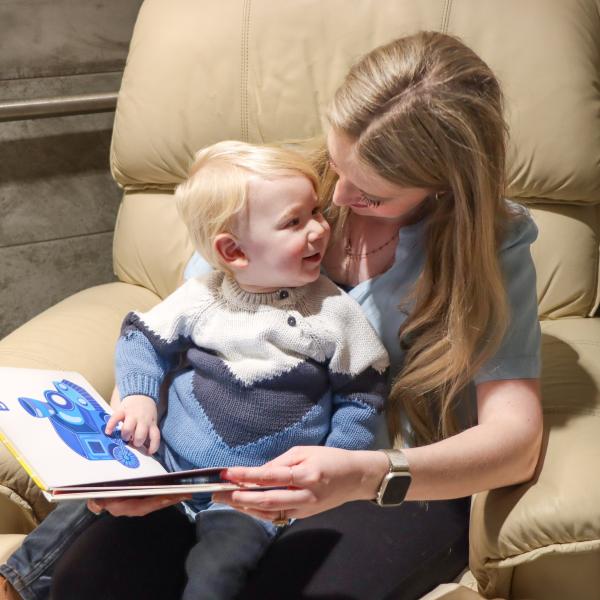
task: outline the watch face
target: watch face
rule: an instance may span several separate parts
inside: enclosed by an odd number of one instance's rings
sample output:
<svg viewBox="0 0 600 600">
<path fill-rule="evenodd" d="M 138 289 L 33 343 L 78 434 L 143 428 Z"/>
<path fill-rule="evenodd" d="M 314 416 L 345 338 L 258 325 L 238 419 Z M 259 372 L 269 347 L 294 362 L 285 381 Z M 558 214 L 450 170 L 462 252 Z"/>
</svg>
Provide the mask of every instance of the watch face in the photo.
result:
<svg viewBox="0 0 600 600">
<path fill-rule="evenodd" d="M 404 501 L 406 494 L 411 482 L 411 477 L 409 473 L 397 473 L 386 475 L 387 483 L 381 499 L 381 504 L 388 505 L 400 504 Z"/>
</svg>

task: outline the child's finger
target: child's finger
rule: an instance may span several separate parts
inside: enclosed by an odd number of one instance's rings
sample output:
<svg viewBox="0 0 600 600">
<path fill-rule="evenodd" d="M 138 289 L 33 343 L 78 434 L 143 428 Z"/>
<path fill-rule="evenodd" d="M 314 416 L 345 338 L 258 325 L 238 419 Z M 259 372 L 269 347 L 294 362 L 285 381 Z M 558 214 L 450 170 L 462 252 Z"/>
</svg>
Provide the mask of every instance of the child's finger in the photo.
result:
<svg viewBox="0 0 600 600">
<path fill-rule="evenodd" d="M 131 443 L 136 447 L 142 447 L 146 441 L 148 437 L 148 427 L 145 423 L 138 422 L 132 436 Z"/>
<path fill-rule="evenodd" d="M 120 422 L 125 418 L 125 412 L 121 409 L 116 409 L 107 422 L 105 429 L 106 435 L 111 435 L 118 424 Z"/>
<path fill-rule="evenodd" d="M 149 430 L 149 440 L 148 451 L 150 455 L 154 454 L 158 450 L 160 443 L 160 431 L 156 425 L 152 425 Z"/>
<path fill-rule="evenodd" d="M 128 442 L 132 440 L 136 427 L 137 423 L 137 419 L 130 415 L 125 415 L 121 429 L 121 437 L 123 441 Z"/>
</svg>

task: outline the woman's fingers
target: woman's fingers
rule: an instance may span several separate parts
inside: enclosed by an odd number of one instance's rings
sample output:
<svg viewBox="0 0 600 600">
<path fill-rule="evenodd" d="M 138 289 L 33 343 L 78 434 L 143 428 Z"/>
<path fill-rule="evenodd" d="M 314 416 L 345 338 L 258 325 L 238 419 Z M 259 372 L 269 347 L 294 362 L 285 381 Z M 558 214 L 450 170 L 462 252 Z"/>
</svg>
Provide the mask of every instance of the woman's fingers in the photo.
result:
<svg viewBox="0 0 600 600">
<path fill-rule="evenodd" d="M 92 499 L 91 499 L 87 501 L 87 507 L 89 511 L 97 515 L 101 513 L 104 510 L 102 506 Z"/>
<path fill-rule="evenodd" d="M 223 478 L 240 484 L 249 483 L 268 486 L 287 486 L 291 484 L 290 470 L 290 466 L 278 466 L 266 465 L 261 467 L 233 467 L 225 470 L 220 474 Z"/>
<path fill-rule="evenodd" d="M 243 507 L 245 508 L 235 509 L 254 517 L 268 521 L 282 520 L 282 510 L 265 511 L 255 510 L 248 507 Z M 301 518 L 305 515 L 294 509 L 290 509 L 283 511 L 283 519 Z"/>
<path fill-rule="evenodd" d="M 247 483 L 269 486 L 277 486 L 288 487 L 300 482 L 304 471 L 301 464 L 306 458 L 305 447 L 294 447 L 281 455 L 259 467 L 232 467 L 224 470 L 221 474 L 223 478 L 240 484 Z"/>
<path fill-rule="evenodd" d="M 316 499 L 314 495 L 310 490 L 304 489 L 300 490 L 243 491 L 213 493 L 213 502 L 228 504 L 237 510 L 258 518 L 271 521 L 281 519 L 283 511 L 283 518 L 298 518 L 310 515 L 315 511 L 309 509 L 314 506 Z"/>
<path fill-rule="evenodd" d="M 276 518 L 281 510 L 289 511 L 305 505 L 313 505 L 315 498 L 313 492 L 307 489 L 299 489 L 287 490 L 283 490 L 255 491 L 238 490 L 231 492 L 219 492 L 213 494 L 213 501 L 219 503 L 224 503 L 242 511 L 247 512 L 251 511 L 254 514 L 261 513 L 269 515 L 262 518 Z"/>
</svg>

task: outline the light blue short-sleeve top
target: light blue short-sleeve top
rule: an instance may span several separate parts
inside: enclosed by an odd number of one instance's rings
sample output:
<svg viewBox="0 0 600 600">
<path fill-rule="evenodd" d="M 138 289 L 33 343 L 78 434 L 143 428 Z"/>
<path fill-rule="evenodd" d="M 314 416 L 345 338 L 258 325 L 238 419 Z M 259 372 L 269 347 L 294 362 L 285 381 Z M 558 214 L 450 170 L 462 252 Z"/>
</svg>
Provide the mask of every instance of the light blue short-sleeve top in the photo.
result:
<svg viewBox="0 0 600 600">
<path fill-rule="evenodd" d="M 474 378 L 474 384 L 495 380 L 538 378 L 540 370 L 540 330 L 537 312 L 536 283 L 535 270 L 531 256 L 530 247 L 537 237 L 537 228 L 525 207 L 508 201 L 511 210 L 517 214 L 517 218 L 512 221 L 499 250 L 499 255 L 507 292 L 511 319 L 501 345 L 495 355 L 486 362 Z M 397 307 L 409 294 L 423 267 L 425 255 L 424 242 L 425 220 L 401 228 L 393 266 L 382 274 L 361 283 L 347 291 L 360 305 L 388 351 L 391 365 L 390 372 L 391 377 L 398 373 L 404 361 L 404 351 L 399 345 L 398 332 L 409 313 Z M 183 275 L 187 278 L 207 273 L 211 268 L 199 254 L 193 254 Z M 466 423 L 472 420 L 472 416 L 464 416 L 459 418 Z"/>
</svg>

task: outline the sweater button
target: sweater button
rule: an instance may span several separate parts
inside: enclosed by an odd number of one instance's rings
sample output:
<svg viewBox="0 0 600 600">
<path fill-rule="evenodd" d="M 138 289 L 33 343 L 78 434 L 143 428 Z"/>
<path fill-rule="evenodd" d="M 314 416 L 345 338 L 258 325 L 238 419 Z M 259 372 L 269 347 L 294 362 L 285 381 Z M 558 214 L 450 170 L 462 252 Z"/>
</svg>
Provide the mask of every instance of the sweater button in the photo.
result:
<svg viewBox="0 0 600 600">
<path fill-rule="evenodd" d="M 281 290 L 279 294 L 279 298 L 282 300 L 287 299 L 289 296 L 289 292 L 286 290 Z"/>
<path fill-rule="evenodd" d="M 292 327 L 295 327 L 297 323 L 296 324 L 296 319 L 292 316 L 290 316 L 287 321 L 288 325 Z"/>
</svg>

